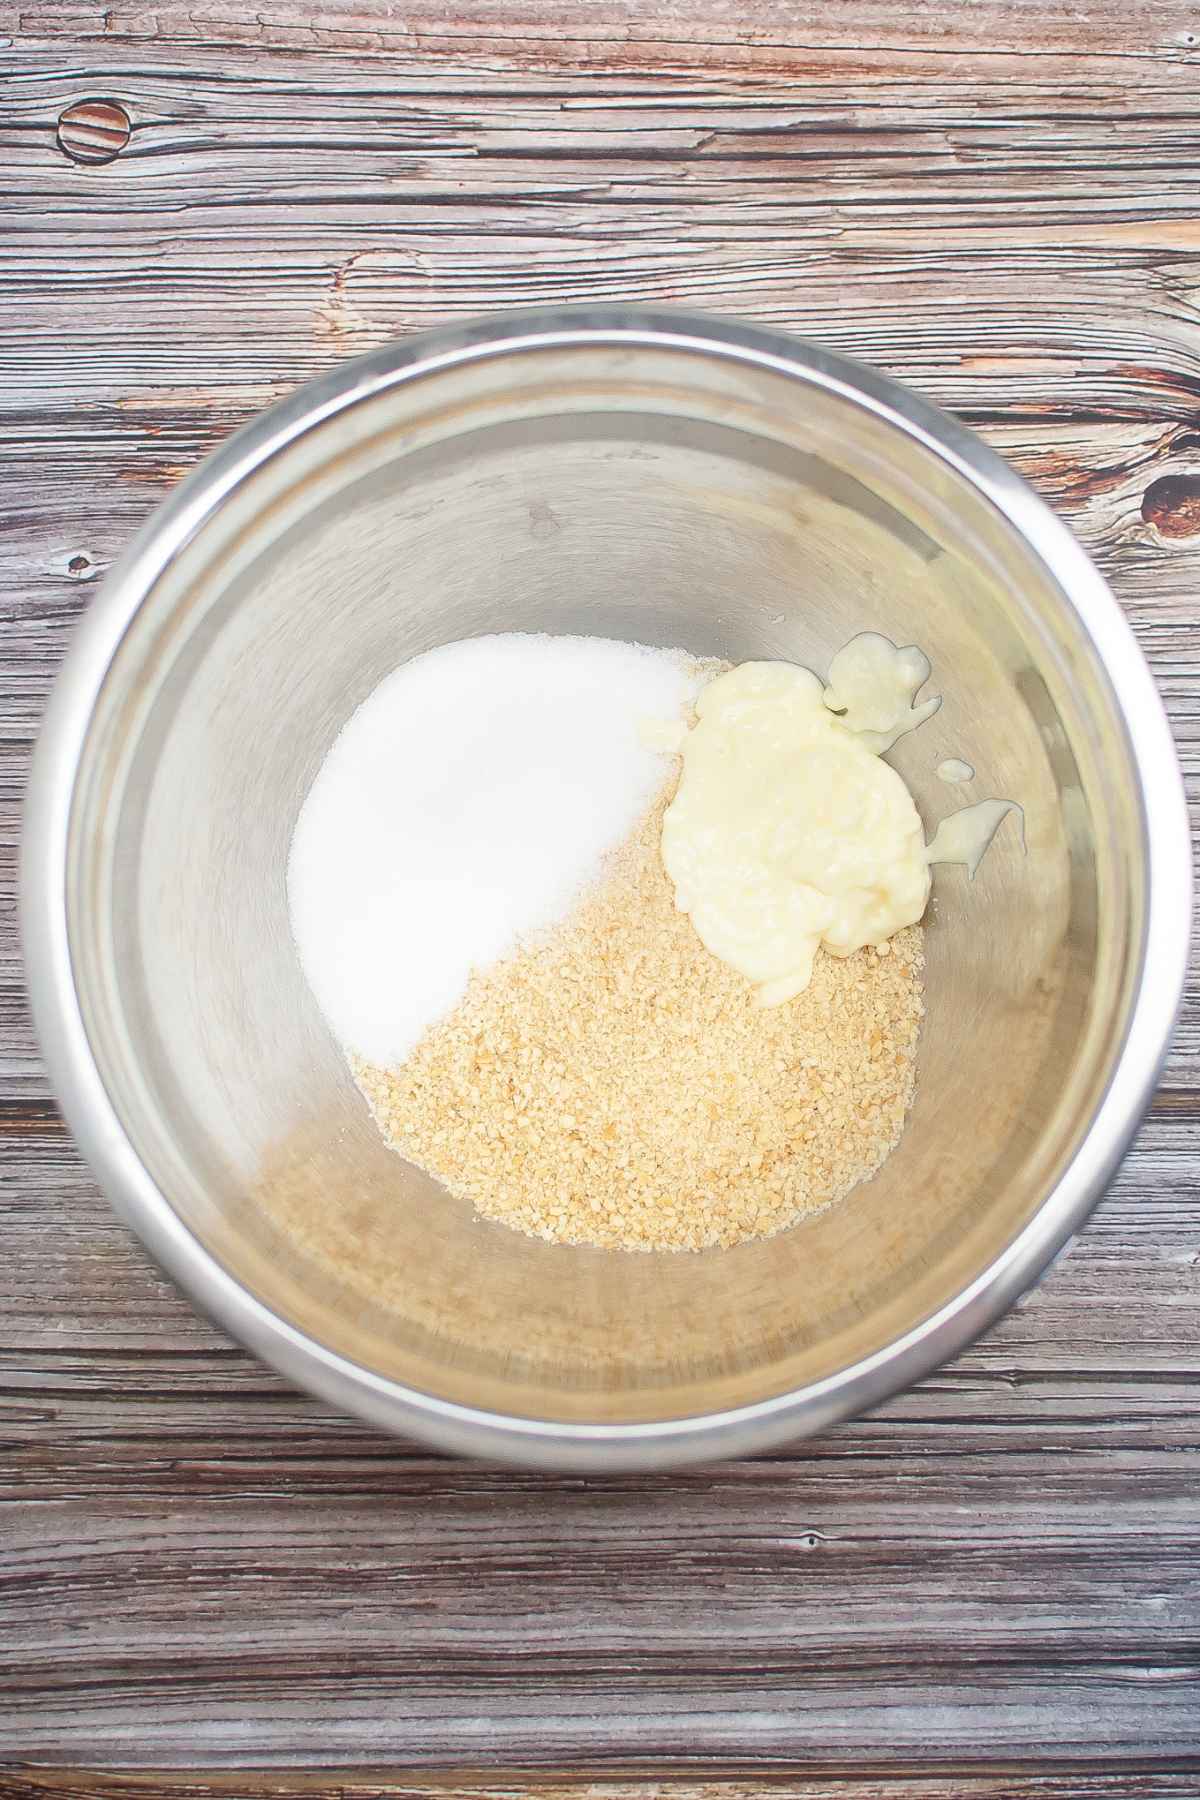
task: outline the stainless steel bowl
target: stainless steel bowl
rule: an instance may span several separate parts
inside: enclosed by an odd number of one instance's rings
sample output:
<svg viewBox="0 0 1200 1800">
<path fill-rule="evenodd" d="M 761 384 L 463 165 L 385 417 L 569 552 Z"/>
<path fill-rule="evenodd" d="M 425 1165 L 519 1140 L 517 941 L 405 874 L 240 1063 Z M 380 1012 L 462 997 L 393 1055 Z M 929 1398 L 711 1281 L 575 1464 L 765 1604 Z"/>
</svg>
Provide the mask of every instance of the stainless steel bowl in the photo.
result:
<svg viewBox="0 0 1200 1800">
<path fill-rule="evenodd" d="M 23 864 L 26 943 L 36 1017 L 65 1114 L 118 1209 L 194 1299 L 289 1377 L 364 1417 L 455 1450 L 559 1467 L 652 1467 L 748 1452 L 873 1406 L 956 1351 L 1016 1298 L 1084 1220 L 1129 1142 L 1163 1057 L 1184 976 L 1190 873 L 1180 776 L 1159 699 L 1118 607 L 1079 546 L 1023 483 L 969 432 L 872 372 L 784 335 L 684 313 L 600 308 L 518 313 L 406 341 L 345 365 L 276 406 L 207 461 L 154 516 L 92 606 L 57 687 L 36 757 Z M 1009 827 L 971 885 L 961 869 L 938 870 L 927 932 L 928 988 L 918 1096 L 903 1142 L 879 1175 L 825 1215 L 767 1242 L 695 1256 L 623 1257 L 542 1245 L 482 1222 L 383 1147 L 302 980 L 290 942 L 283 869 L 296 810 L 335 732 L 377 681 L 405 658 L 446 640 L 512 628 L 601 633 L 729 658 L 786 657 L 820 668 L 849 635 L 868 627 L 927 649 L 944 709 L 894 753 L 929 825 L 961 801 L 933 776 L 943 756 L 965 756 L 979 771 L 974 794 L 1013 797 L 1026 809 L 1027 855 Z"/>
</svg>

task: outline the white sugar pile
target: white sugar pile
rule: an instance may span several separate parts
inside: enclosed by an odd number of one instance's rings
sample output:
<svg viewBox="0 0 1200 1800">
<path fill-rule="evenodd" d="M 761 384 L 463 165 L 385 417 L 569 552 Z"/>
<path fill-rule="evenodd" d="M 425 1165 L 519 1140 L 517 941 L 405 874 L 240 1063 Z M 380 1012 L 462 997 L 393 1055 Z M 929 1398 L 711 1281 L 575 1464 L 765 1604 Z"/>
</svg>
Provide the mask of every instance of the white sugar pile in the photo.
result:
<svg viewBox="0 0 1200 1800">
<path fill-rule="evenodd" d="M 638 733 L 645 721 L 677 718 L 705 679 L 687 654 L 601 639 L 511 633 L 457 642 L 419 656 L 386 679 L 354 713 L 333 744 L 300 811 L 289 856 L 288 889 L 293 934 L 307 981 L 343 1048 L 377 1065 L 396 1065 L 462 997 L 472 970 L 486 968 L 514 950 L 523 937 L 564 919 L 659 793 L 670 766 Z"/>
</svg>

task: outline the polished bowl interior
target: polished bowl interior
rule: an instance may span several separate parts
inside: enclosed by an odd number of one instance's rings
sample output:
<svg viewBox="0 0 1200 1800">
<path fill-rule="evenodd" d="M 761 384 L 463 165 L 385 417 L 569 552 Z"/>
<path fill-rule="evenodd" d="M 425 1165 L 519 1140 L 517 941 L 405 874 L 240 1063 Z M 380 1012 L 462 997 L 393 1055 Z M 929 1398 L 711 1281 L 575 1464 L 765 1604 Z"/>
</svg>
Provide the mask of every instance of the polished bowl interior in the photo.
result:
<svg viewBox="0 0 1200 1800">
<path fill-rule="evenodd" d="M 708 322 L 633 314 L 495 325 L 381 353 L 299 394 L 224 449 L 174 500 L 114 578 L 87 656 L 97 676 L 73 766 L 65 864 L 65 924 L 93 1091 L 69 1106 L 73 1120 L 104 1097 L 125 1169 L 108 1183 L 149 1242 L 200 1298 L 296 1377 L 379 1419 L 460 1446 L 567 1464 L 603 1454 L 618 1464 L 720 1452 L 807 1428 L 879 1397 L 965 1336 L 1036 1272 L 1028 1259 L 995 1274 L 1065 1184 L 1076 1184 L 1036 1246 L 1040 1264 L 1067 1234 L 1124 1141 L 1102 1145 L 1082 1178 L 1073 1174 L 1112 1082 L 1144 976 L 1148 899 L 1143 782 L 1126 717 L 1081 591 L 1109 633 L 1124 631 L 1091 566 L 1015 478 L 956 427 L 869 374 L 774 336 Z M 846 639 L 867 628 L 928 652 L 943 709 L 892 753 L 928 825 L 976 796 L 1018 800 L 1026 830 L 1008 820 L 973 883 L 962 868 L 936 869 L 927 930 L 927 1005 L 916 1102 L 903 1141 L 879 1174 L 840 1205 L 769 1241 L 697 1255 L 618 1255 L 537 1243 L 485 1222 L 383 1146 L 302 978 L 289 932 L 284 870 L 296 812 L 336 732 L 383 675 L 422 650 L 473 634 L 510 630 L 595 633 L 730 659 L 789 658 L 823 671 Z M 965 794 L 937 780 L 937 764 L 954 755 L 978 772 Z M 952 1335 L 917 1343 L 952 1311 Z"/>
</svg>

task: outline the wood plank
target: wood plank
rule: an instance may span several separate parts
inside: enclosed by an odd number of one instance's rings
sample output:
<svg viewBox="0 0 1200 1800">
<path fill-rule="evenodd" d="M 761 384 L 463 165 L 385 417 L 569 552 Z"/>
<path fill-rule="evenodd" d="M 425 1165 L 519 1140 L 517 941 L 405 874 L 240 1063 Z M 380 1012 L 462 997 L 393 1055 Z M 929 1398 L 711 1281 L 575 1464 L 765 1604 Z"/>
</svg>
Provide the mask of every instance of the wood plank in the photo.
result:
<svg viewBox="0 0 1200 1800">
<path fill-rule="evenodd" d="M 1200 476 L 1200 227 L 1196 204 L 1200 14 L 1189 4 L 988 0 L 951 13 L 907 0 L 648 10 L 634 0 L 478 0 L 450 15 L 433 0 L 368 3 L 0 5 L 0 657 L 0 1761 L 276 1767 L 274 1775 L 109 1775 L 78 1768 L 0 1774 L 0 1794 L 443 1793 L 709 1797 L 696 1758 L 738 1795 L 1143 1795 L 1194 1792 L 1199 1775 L 1200 984 L 1194 976 L 1165 1088 L 1092 1226 L 1032 1298 L 960 1361 L 865 1421 L 740 1466 L 649 1479 L 553 1480 L 456 1463 L 380 1437 L 296 1394 L 192 1313 L 110 1215 L 55 1117 L 24 1003 L 12 897 L 20 791 L 47 686 L 97 579 L 161 495 L 214 444 L 295 383 L 389 336 L 506 304 L 604 298 L 694 304 L 804 331 L 870 360 L 962 414 L 1018 465 L 1078 531 L 1112 581 L 1165 691 L 1194 800 L 1200 778 L 1200 544 L 1188 498 Z M 53 142 L 60 109 L 102 92 L 130 109 L 132 144 L 103 168 L 69 164 Z"/>
<path fill-rule="evenodd" d="M 919 1774 L 893 1768 L 848 1775 L 843 1771 L 748 1771 L 729 1764 L 717 1773 L 709 1763 L 666 1779 L 609 1769 L 591 1772 L 512 1771 L 483 1777 L 472 1771 L 431 1776 L 416 1772 L 345 1770 L 317 1776 L 288 1771 L 238 1773 L 165 1771 L 149 1774 L 73 1769 L 53 1770 L 29 1768 L 0 1774 L 0 1800 L 293 1800 L 466 1800 L 1162 1800 L 1195 1795 L 1195 1776 L 1146 1768 L 1134 1771 L 1018 1768 L 975 1774 L 958 1767 Z"/>
</svg>

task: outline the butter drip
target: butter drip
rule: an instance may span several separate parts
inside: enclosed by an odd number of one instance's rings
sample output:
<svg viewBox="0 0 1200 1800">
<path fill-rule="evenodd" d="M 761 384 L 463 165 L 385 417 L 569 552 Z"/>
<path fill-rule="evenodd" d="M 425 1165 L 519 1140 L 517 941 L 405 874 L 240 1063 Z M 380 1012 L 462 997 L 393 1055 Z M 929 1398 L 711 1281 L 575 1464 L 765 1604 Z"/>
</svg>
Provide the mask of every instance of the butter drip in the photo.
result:
<svg viewBox="0 0 1200 1800">
<path fill-rule="evenodd" d="M 955 811 L 940 822 L 926 850 L 928 863 L 961 864 L 967 868 L 969 878 L 973 879 L 982 860 L 1004 818 L 1012 811 L 1019 816 L 1024 849 L 1024 818 L 1022 808 L 1014 801 L 998 799 L 988 799 Z"/>
</svg>

